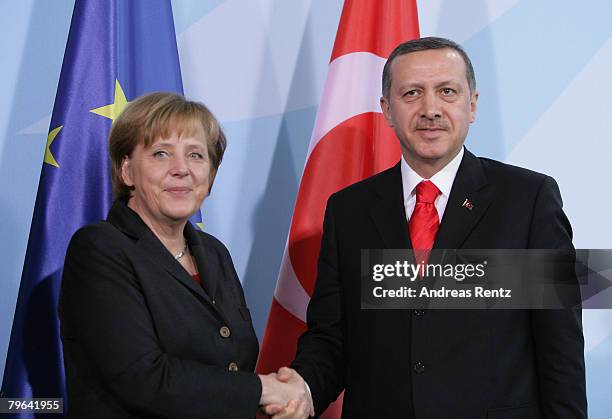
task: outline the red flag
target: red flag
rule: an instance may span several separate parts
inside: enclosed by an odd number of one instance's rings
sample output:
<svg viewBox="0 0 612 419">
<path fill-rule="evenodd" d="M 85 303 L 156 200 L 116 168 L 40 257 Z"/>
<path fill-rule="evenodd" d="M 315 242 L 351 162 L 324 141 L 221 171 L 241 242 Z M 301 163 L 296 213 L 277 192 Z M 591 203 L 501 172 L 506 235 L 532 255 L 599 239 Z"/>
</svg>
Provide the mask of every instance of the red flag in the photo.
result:
<svg viewBox="0 0 612 419">
<path fill-rule="evenodd" d="M 400 149 L 397 138 L 387 125 L 379 106 L 382 70 L 387 57 L 398 44 L 419 37 L 416 0 L 345 0 L 333 49 L 323 94 L 317 114 L 306 162 L 299 189 L 287 243 L 263 341 L 257 371 L 263 373 L 275 371 L 282 366 L 289 365 L 295 356 L 297 339 L 306 329 L 306 308 L 314 287 L 325 206 L 330 195 L 347 186 L 379 172 L 397 163 L 400 157 Z M 340 403 L 328 409 L 325 417 L 339 417 Z"/>
</svg>

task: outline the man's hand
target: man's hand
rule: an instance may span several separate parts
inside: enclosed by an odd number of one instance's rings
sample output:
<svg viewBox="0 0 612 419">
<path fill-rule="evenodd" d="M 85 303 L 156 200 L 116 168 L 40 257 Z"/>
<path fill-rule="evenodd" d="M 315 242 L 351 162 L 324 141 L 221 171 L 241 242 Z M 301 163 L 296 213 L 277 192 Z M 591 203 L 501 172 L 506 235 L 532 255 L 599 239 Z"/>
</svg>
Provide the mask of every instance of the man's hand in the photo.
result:
<svg viewBox="0 0 612 419">
<path fill-rule="evenodd" d="M 259 376 L 262 382 L 262 395 L 259 403 L 264 406 L 263 411 L 269 415 L 273 415 L 273 419 L 298 418 L 305 418 L 309 416 L 314 416 L 314 410 L 312 400 L 306 384 L 300 375 L 295 370 L 285 367 L 281 367 L 277 374 L 261 375 Z"/>
</svg>

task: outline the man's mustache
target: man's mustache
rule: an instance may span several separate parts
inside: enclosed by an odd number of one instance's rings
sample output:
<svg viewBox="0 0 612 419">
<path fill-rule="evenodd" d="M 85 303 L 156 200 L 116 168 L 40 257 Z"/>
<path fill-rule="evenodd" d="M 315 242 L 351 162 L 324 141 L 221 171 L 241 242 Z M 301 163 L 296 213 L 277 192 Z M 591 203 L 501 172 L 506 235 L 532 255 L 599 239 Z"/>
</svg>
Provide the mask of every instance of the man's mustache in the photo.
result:
<svg viewBox="0 0 612 419">
<path fill-rule="evenodd" d="M 434 130 L 432 129 L 448 130 L 448 125 L 445 121 L 441 120 L 437 120 L 433 121 L 427 120 L 425 121 L 419 120 L 416 125 L 416 129 L 419 130 Z"/>
</svg>

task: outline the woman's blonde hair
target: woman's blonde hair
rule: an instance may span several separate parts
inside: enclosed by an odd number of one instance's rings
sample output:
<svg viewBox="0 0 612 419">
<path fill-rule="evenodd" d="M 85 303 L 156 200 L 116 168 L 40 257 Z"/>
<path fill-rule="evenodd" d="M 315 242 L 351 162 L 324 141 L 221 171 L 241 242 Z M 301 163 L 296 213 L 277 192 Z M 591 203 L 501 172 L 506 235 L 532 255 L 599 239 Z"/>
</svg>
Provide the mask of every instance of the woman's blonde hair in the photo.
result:
<svg viewBox="0 0 612 419">
<path fill-rule="evenodd" d="M 212 187 L 214 179 L 226 148 L 226 138 L 217 120 L 203 103 L 190 101 L 175 93 L 159 93 L 144 95 L 129 103 L 118 118 L 114 122 L 109 138 L 109 154 L 111 162 L 111 178 L 114 196 L 119 199 L 129 199 L 131 188 L 124 183 L 121 174 L 121 167 L 125 157 L 131 157 L 133 151 L 137 145 L 141 144 L 147 149 L 158 137 L 166 138 L 174 133 L 180 137 L 198 134 L 202 130 L 204 134 L 210 160 L 209 187 L 209 193 Z"/>
</svg>

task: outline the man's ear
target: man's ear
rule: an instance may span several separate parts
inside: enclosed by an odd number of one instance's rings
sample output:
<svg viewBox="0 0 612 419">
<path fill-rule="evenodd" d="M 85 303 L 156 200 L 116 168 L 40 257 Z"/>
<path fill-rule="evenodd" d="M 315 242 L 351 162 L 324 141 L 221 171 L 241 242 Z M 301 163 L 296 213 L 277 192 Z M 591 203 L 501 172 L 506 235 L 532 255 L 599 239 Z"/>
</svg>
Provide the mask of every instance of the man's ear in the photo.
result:
<svg viewBox="0 0 612 419">
<path fill-rule="evenodd" d="M 473 90 L 475 91 L 471 94 L 470 101 L 470 123 L 474 122 L 476 119 L 477 102 L 479 97 L 479 93 L 477 90 Z"/>
<path fill-rule="evenodd" d="M 121 177 L 122 181 L 125 185 L 129 187 L 133 187 L 134 185 L 131 172 L 131 161 L 129 157 L 128 156 L 124 156 L 124 157 L 121 164 Z"/>
<path fill-rule="evenodd" d="M 390 106 L 388 101 L 384 96 L 380 96 L 380 104 L 382 112 L 387 122 L 388 126 L 393 127 L 393 123 L 390 110 Z"/>
</svg>

